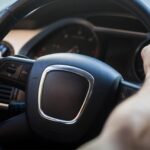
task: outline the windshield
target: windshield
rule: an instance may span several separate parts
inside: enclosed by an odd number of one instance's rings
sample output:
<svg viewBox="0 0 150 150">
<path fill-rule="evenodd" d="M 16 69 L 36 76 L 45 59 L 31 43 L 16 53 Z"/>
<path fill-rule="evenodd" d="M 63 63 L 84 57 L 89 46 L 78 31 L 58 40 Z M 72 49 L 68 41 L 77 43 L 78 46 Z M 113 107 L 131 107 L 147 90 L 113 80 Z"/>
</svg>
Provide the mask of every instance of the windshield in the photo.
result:
<svg viewBox="0 0 150 150">
<path fill-rule="evenodd" d="M 12 5 L 13 4 L 19 0 L 0 0 L 0 11 L 1 11 L 6 8 Z"/>
</svg>

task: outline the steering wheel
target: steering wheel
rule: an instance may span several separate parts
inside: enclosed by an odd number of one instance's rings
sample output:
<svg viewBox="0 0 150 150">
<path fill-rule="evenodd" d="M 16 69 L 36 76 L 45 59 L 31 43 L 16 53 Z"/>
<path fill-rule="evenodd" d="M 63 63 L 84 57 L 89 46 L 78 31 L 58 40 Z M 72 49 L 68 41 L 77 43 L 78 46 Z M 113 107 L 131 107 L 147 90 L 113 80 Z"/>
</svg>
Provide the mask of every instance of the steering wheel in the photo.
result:
<svg viewBox="0 0 150 150">
<path fill-rule="evenodd" d="M 140 86 L 134 84 L 126 81 L 123 78 L 118 72 L 106 64 L 96 59 L 86 56 L 75 54 L 62 53 L 60 54 L 54 54 L 41 57 L 36 60 L 21 58 L 13 56 L 0 59 L 0 79 L 4 82 L 14 85 L 22 89 L 26 89 L 26 99 L 24 104 L 13 103 L 14 109 L 25 105 L 25 112 L 8 120 L 1 123 L 0 126 L 0 141 L 16 136 L 23 137 L 30 133 L 31 131 L 38 136 L 50 141 L 56 142 L 69 145 L 71 143 L 75 143 L 79 145 L 83 142 L 91 138 L 90 136 L 95 131 L 99 131 L 108 115 L 112 109 L 126 92 L 131 93 L 135 92 L 140 89 Z M 22 0 L 16 2 L 8 8 L 1 12 L 0 27 L 0 39 L 2 40 L 15 23 L 17 22 L 26 15 L 37 8 L 55 1 L 56 0 Z M 150 28 L 150 12 L 146 3 L 150 3 L 145 0 L 119 0 L 114 2 L 128 9 L 138 17 L 144 24 L 149 31 Z M 0 102 L 1 107 L 9 107 L 8 104 Z"/>
</svg>

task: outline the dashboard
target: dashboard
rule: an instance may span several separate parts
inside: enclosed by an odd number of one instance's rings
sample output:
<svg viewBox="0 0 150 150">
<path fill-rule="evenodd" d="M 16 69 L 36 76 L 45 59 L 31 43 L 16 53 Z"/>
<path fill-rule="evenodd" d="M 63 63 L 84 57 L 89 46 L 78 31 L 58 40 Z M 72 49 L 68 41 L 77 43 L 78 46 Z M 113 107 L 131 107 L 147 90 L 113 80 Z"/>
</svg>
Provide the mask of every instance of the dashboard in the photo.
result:
<svg viewBox="0 0 150 150">
<path fill-rule="evenodd" d="M 144 79 L 144 71 L 142 65 L 142 60 L 140 54 L 141 50 L 148 41 L 148 34 L 144 32 L 133 31 L 122 29 L 118 29 L 114 28 L 97 26 L 88 20 L 81 18 L 77 18 L 73 17 L 75 18 L 70 18 L 62 19 L 53 23 L 42 30 L 22 47 L 19 53 L 20 55 L 24 55 L 32 59 L 37 59 L 42 56 L 55 53 L 65 53 L 63 52 L 72 53 L 76 53 L 85 55 L 90 56 L 103 61 L 110 65 L 120 72 L 125 79 L 137 83 L 142 83 Z"/>
<path fill-rule="evenodd" d="M 14 47 L 16 54 L 21 55 L 33 59 L 37 59 L 42 56 L 55 53 L 76 53 L 85 55 L 90 56 L 105 62 L 114 68 L 121 73 L 124 78 L 129 81 L 141 84 L 144 79 L 144 71 L 142 65 L 142 61 L 140 53 L 144 45 L 148 44 L 150 40 L 149 34 L 144 26 L 137 18 L 133 16 L 127 11 L 115 5 L 107 4 L 107 9 L 105 6 L 105 2 L 102 2 L 98 5 L 93 5 L 97 3 L 92 3 L 91 7 L 87 11 L 81 3 L 80 8 L 76 8 L 78 12 L 78 14 L 75 10 L 72 3 L 66 0 L 66 6 L 56 7 L 50 5 L 40 9 L 34 12 L 28 16 L 18 23 L 14 29 L 4 40 L 10 43 Z M 42 16 L 48 16 L 47 12 L 53 14 L 53 10 L 54 11 L 63 9 L 62 13 L 58 13 L 47 18 Z M 72 8 L 72 14 L 67 14 L 70 8 Z M 13 37 L 18 35 L 19 36 L 14 39 Z M 68 9 L 64 9 L 67 7 Z"/>
</svg>

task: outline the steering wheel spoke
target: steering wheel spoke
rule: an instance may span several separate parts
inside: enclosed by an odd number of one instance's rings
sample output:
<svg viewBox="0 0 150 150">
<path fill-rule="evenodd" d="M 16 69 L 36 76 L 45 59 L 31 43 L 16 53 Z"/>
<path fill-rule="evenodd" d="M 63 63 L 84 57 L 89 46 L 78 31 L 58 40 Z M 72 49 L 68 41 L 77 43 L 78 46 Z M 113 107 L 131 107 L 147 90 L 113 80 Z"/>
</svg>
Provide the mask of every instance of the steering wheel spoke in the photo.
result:
<svg viewBox="0 0 150 150">
<path fill-rule="evenodd" d="M 122 80 L 120 84 L 120 90 L 118 98 L 120 102 L 121 99 L 121 101 L 136 93 L 141 87 L 141 85 L 133 83 L 123 80 Z"/>
<path fill-rule="evenodd" d="M 0 79 L 1 81 L 10 85 L 14 85 L 14 86 L 24 90 L 25 89 L 28 78 L 28 76 L 32 67 L 32 66 L 34 62 L 34 60 L 21 58 L 17 57 L 8 57 L 4 58 L 1 58 L 0 63 Z"/>
</svg>

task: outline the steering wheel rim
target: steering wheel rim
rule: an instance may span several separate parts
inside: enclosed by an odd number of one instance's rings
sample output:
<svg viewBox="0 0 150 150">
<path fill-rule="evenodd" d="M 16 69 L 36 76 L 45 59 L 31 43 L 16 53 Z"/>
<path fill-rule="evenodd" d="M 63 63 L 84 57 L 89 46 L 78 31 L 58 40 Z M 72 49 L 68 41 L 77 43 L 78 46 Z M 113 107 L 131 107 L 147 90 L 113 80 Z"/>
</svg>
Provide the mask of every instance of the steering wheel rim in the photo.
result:
<svg viewBox="0 0 150 150">
<path fill-rule="evenodd" d="M 44 1 L 38 0 L 22 0 L 24 1 L 20 1 L 6 9 L 7 10 L 3 10 L 1 18 L 0 26 L 0 30 L 1 34 L 0 35 L 0 39 L 4 39 L 3 38 L 8 32 L 14 24 L 30 12 L 35 9 L 43 5 L 45 5 L 49 3 L 55 2 L 56 1 L 46 0 L 42 0 Z M 129 0 L 125 1 L 123 0 L 118 1 L 120 2 L 115 2 L 122 6 L 128 6 L 128 9 L 133 13 L 132 9 L 135 10 L 136 10 L 136 15 L 144 24 L 147 28 L 149 31 L 150 29 L 150 20 L 148 19 L 150 16 L 150 15 L 149 11 L 147 7 L 143 2 L 144 1 L 133 0 Z M 120 75 L 117 72 L 117 78 L 120 78 L 119 80 L 121 80 Z M 67 59 L 68 59 L 68 57 L 65 53 L 64 57 Z M 38 61 L 44 61 L 42 60 L 47 58 L 46 57 L 43 58 Z M 86 61 L 91 58 L 88 58 L 86 57 L 85 59 Z M 57 60 L 58 62 L 58 58 L 54 60 L 56 61 Z M 79 56 L 74 56 L 77 57 L 81 57 Z M 62 61 L 60 64 L 62 64 L 63 60 Z M 77 63 L 77 62 L 78 61 L 74 62 Z M 113 0 L 109 0 L 111 1 Z M 84 58 L 83 56 L 82 58 Z M 50 59 L 49 57 L 48 59 Z M 18 59 L 17 61 L 19 61 Z M 65 63 L 64 65 L 66 65 Z M 6 30 L 3 30 L 4 29 Z M 78 66 L 77 67 L 78 69 Z"/>
<path fill-rule="evenodd" d="M 23 1 L 18 1 L 12 5 L 5 9 L 1 12 L 0 30 L 0 40 L 2 40 L 5 36 L 16 23 L 17 22 L 22 18 L 28 14 L 32 11 L 42 6 L 46 5 L 50 3 L 53 3 L 58 0 L 22 0 Z M 150 16 L 148 4 L 150 3 L 145 0 L 125 0 L 127 1 L 121 0 L 117 1 L 113 0 L 107 0 L 116 3 L 128 10 L 141 20 L 149 32 L 150 30 L 150 22 L 149 18 Z M 4 29 L 6 30 L 3 30 Z"/>
</svg>

